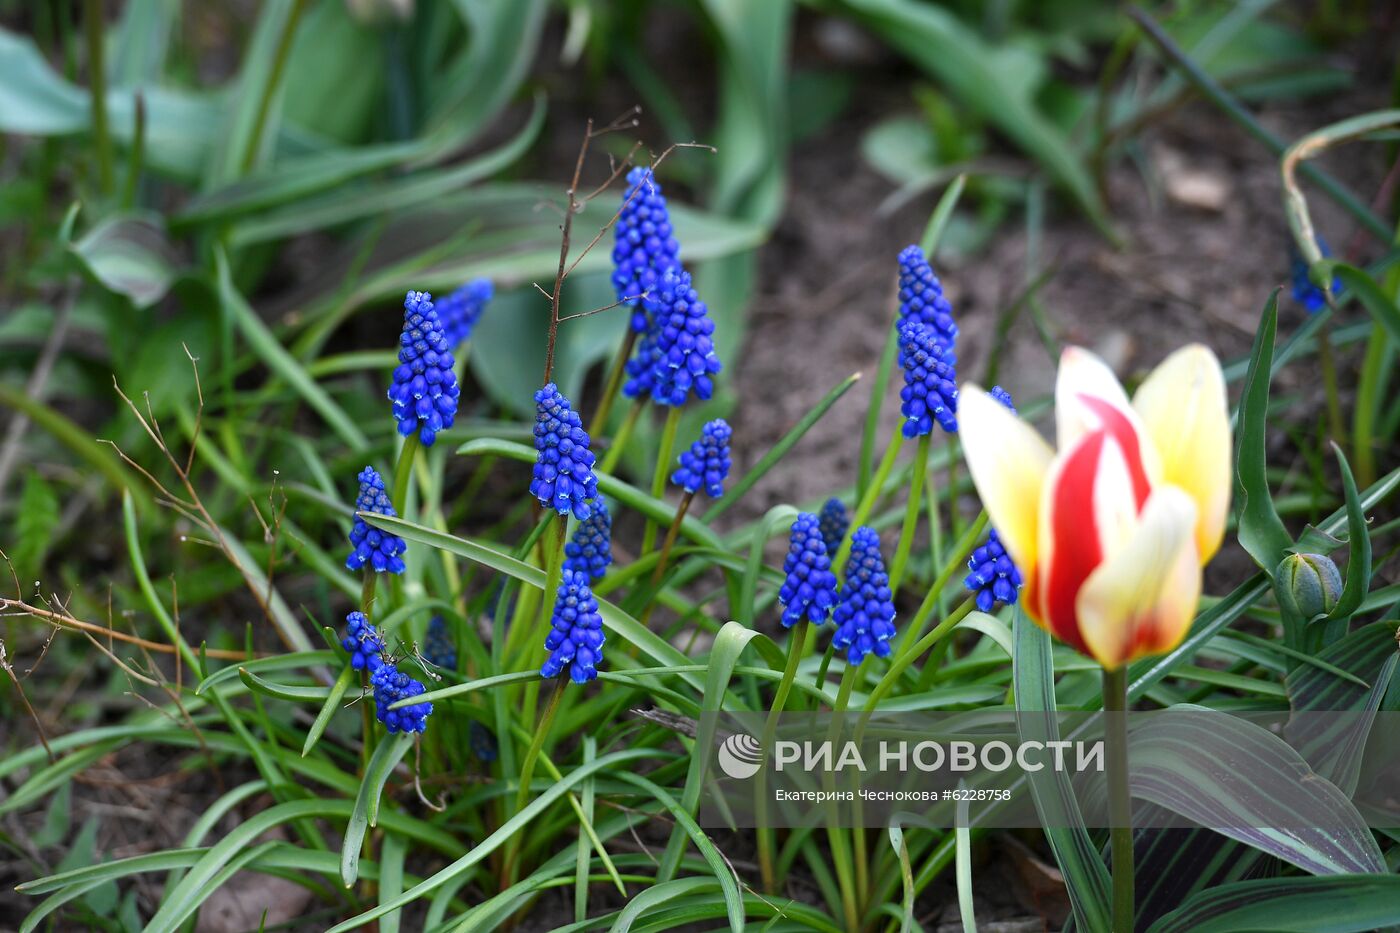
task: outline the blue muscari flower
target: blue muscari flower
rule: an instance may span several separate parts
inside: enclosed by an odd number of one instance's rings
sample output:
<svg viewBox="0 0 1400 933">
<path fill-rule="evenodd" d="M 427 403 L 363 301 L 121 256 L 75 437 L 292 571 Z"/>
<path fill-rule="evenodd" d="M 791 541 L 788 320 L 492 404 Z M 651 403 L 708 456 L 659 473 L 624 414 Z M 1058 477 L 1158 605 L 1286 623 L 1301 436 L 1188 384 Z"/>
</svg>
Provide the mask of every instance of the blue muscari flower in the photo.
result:
<svg viewBox="0 0 1400 933">
<path fill-rule="evenodd" d="M 1022 583 L 1022 578 L 993 528 L 989 535 L 987 542 L 973 551 L 968 563 L 970 571 L 964 582 L 967 589 L 975 594 L 977 608 L 983 612 L 991 612 L 997 602 L 1009 605 L 1016 603 L 1018 589 Z"/>
<path fill-rule="evenodd" d="M 487 727 L 477 720 L 471 720 L 469 727 L 469 743 L 472 753 L 480 760 L 487 763 L 495 761 L 498 756 L 498 743 L 496 737 Z"/>
<path fill-rule="evenodd" d="M 564 567 L 585 573 L 594 580 L 602 577 L 612 562 L 611 537 L 612 520 L 605 500 L 601 496 L 592 503 L 592 513 L 587 520 L 578 524 L 571 539 L 566 545 Z"/>
<path fill-rule="evenodd" d="M 989 390 L 988 395 L 1001 404 L 1013 413 L 1017 413 L 1014 405 L 1012 397 L 1009 392 L 997 384 Z"/>
<path fill-rule="evenodd" d="M 629 172 L 621 209 L 614 227 L 615 243 L 612 256 L 614 267 L 612 280 L 618 301 L 633 307 L 630 327 L 639 334 L 650 330 L 648 315 L 640 296 L 655 289 L 666 270 L 679 268 L 679 246 L 673 234 L 665 198 L 649 167 L 636 167 Z"/>
<path fill-rule="evenodd" d="M 789 551 L 783 567 L 786 577 L 777 596 L 784 609 L 781 619 L 783 625 L 788 628 L 805 618 L 816 624 L 824 622 L 837 600 L 837 580 L 830 568 L 830 559 L 821 532 L 819 519 L 811 513 L 801 513 L 791 527 Z"/>
<path fill-rule="evenodd" d="M 341 644 L 345 651 L 350 654 L 351 669 L 374 672 L 384 664 L 383 656 L 387 650 L 383 637 L 362 612 L 352 611 L 346 617 L 346 636 L 342 639 Z"/>
<path fill-rule="evenodd" d="M 901 392 L 902 405 L 901 412 L 907 417 L 902 432 L 907 438 L 930 434 L 935 420 L 949 434 L 957 431 L 956 413 L 957 403 L 956 375 L 951 364 L 947 362 L 942 346 L 926 326 L 912 319 L 900 324 L 899 339 L 901 364 L 904 370 L 905 385 Z"/>
<path fill-rule="evenodd" d="M 855 530 L 845 581 L 840 593 L 840 600 L 833 613 L 833 620 L 837 627 L 833 640 L 834 647 L 847 649 L 847 664 L 858 665 L 870 652 L 885 658 L 890 654 L 889 642 L 896 632 L 893 623 L 895 613 L 889 581 L 881 554 L 878 534 L 867 525 Z"/>
<path fill-rule="evenodd" d="M 551 620 L 551 628 L 544 645 L 550 653 L 541 669 L 541 676 L 548 679 L 557 676 L 567 667 L 573 682 L 583 684 L 597 677 L 597 666 L 603 659 L 602 649 L 605 639 L 597 603 L 591 591 L 587 572 L 564 568 Z"/>
<path fill-rule="evenodd" d="M 376 669 L 371 679 L 378 718 L 386 727 L 391 734 L 401 732 L 425 732 L 427 717 L 433 712 L 433 704 L 429 702 L 414 703 L 399 709 L 388 709 L 393 703 L 424 694 L 427 690 L 422 683 L 402 672 L 394 664 L 386 663 Z"/>
<path fill-rule="evenodd" d="M 346 568 L 354 572 L 368 565 L 376 572 L 404 573 L 405 565 L 401 556 L 407 545 L 401 537 L 370 526 L 356 514 L 349 539 L 353 549 L 346 561 Z M 387 493 L 382 478 L 372 467 L 366 466 L 358 476 L 359 491 L 355 507 L 356 512 L 368 512 L 394 517 L 396 513 Z"/>
<path fill-rule="evenodd" d="M 622 392 L 627 398 L 640 399 L 651 395 L 656 384 L 655 370 L 657 337 L 655 329 L 648 329 L 638 339 L 632 356 L 625 365 L 626 380 L 623 385 Z"/>
<path fill-rule="evenodd" d="M 592 512 L 589 502 L 597 496 L 597 481 L 592 469 L 596 458 L 590 448 L 590 439 L 578 415 L 552 382 L 535 393 L 537 411 L 534 435 L 537 454 L 530 490 L 544 508 L 551 508 L 563 516 L 571 512 L 580 521 L 586 521 Z"/>
<path fill-rule="evenodd" d="M 1292 296 L 1295 302 L 1299 303 L 1311 314 L 1319 311 L 1326 307 L 1326 298 L 1323 290 L 1313 283 L 1309 275 L 1309 264 L 1291 241 L 1289 249 L 1291 262 Z M 1331 257 L 1332 253 L 1326 242 L 1318 237 L 1317 244 L 1323 257 Z M 1332 284 L 1332 291 L 1335 296 L 1339 295 L 1342 289 L 1340 278 L 1334 277 Z"/>
<path fill-rule="evenodd" d="M 951 305 L 945 296 L 940 282 L 927 261 L 922 250 L 916 244 L 905 248 L 898 256 L 899 276 L 900 324 L 912 320 L 923 323 L 943 348 L 945 361 L 951 366 L 956 365 L 955 342 L 959 331 L 953 318 Z"/>
<path fill-rule="evenodd" d="M 424 644 L 423 656 L 429 663 L 448 670 L 455 670 L 457 666 L 457 653 L 455 645 L 442 617 L 434 615 L 429 623 Z"/>
<path fill-rule="evenodd" d="M 494 294 L 494 287 L 491 281 L 483 278 L 466 283 L 451 293 L 448 297 L 437 302 L 435 308 L 447 342 L 448 349 L 455 353 L 462 344 L 469 340 L 478 321 Z"/>
<path fill-rule="evenodd" d="M 452 426 L 457 408 L 459 389 L 453 369 L 454 360 L 429 293 L 410 291 L 406 296 L 403 328 L 400 340 L 399 365 L 394 371 L 391 385 L 388 391 L 399 433 L 407 437 L 417 431 L 424 446 L 431 446 L 439 432 Z"/>
<path fill-rule="evenodd" d="M 831 497 L 823 506 L 819 514 L 820 532 L 828 554 L 836 554 L 849 528 L 850 522 L 845 506 L 839 498 Z"/>
<path fill-rule="evenodd" d="M 714 325 L 691 283 L 690 274 L 678 268 L 666 271 L 658 287 L 647 298 L 645 304 L 653 319 L 655 337 L 652 397 L 660 405 L 681 406 L 693 395 L 707 401 L 713 393 L 713 376 L 721 371 L 722 366 L 715 352 L 712 337 Z"/>
<path fill-rule="evenodd" d="M 716 419 L 704 425 L 701 436 L 678 458 L 679 468 L 671 475 L 671 481 L 692 495 L 703 488 L 711 498 L 720 498 L 724 492 L 723 483 L 729 472 L 731 464 L 729 446 L 732 430 L 724 419 Z"/>
</svg>

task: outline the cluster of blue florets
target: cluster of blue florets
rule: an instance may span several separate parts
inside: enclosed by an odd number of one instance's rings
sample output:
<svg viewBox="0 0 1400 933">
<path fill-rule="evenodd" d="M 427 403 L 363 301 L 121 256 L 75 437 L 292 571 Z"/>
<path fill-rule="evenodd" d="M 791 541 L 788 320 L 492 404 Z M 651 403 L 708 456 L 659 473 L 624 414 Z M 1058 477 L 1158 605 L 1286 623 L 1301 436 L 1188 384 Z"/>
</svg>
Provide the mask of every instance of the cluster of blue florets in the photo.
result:
<svg viewBox="0 0 1400 933">
<path fill-rule="evenodd" d="M 444 299 L 439 300 L 435 307 L 446 341 L 448 349 L 455 353 L 462 344 L 469 340 L 477 323 L 494 294 L 493 283 L 487 279 L 477 279 L 461 286 Z"/>
<path fill-rule="evenodd" d="M 583 427 L 580 417 L 553 382 L 536 391 L 536 424 L 534 430 L 534 441 L 537 453 L 530 490 L 544 508 L 552 509 L 562 515 L 571 513 L 582 522 L 593 512 L 589 502 L 597 496 L 597 479 L 592 470 L 596 458 L 591 450 L 589 436 Z"/>
<path fill-rule="evenodd" d="M 548 679 L 557 676 L 567 667 L 572 681 L 581 684 L 597 678 L 597 666 L 603 659 L 604 635 L 597 602 L 591 591 L 588 573 L 565 567 L 558 591 L 551 621 L 552 628 L 545 641 L 545 647 L 550 653 L 541 669 L 541 676 Z"/>
<path fill-rule="evenodd" d="M 622 392 L 626 397 L 634 399 L 643 399 L 651 395 L 656 384 L 655 370 L 657 337 L 654 329 L 649 329 L 638 338 L 632 357 L 625 363 L 626 380 L 622 387 Z"/>
<path fill-rule="evenodd" d="M 681 453 L 678 459 L 679 467 L 672 475 L 671 481 L 693 495 L 703 488 L 711 498 L 720 498 L 724 492 L 723 485 L 731 466 L 730 451 L 731 427 L 722 419 L 716 419 L 705 424 L 701 435 L 688 450 Z"/>
<path fill-rule="evenodd" d="M 592 512 L 588 519 L 578 524 L 571 539 L 566 545 L 564 567 L 585 573 L 591 579 L 596 580 L 603 576 L 612 562 L 611 537 L 611 516 L 605 500 L 601 497 L 591 503 Z"/>
<path fill-rule="evenodd" d="M 847 664 L 859 665 L 869 653 L 886 658 L 890 653 L 890 639 L 895 635 L 893 595 L 881 553 L 878 534 L 869 526 L 863 526 L 854 531 L 849 563 L 838 603 L 832 616 L 837 628 L 833 640 L 834 647 L 847 650 Z"/>
<path fill-rule="evenodd" d="M 1326 307 L 1326 294 L 1312 281 L 1308 262 L 1294 245 L 1290 242 L 1291 291 L 1294 301 L 1301 305 L 1311 314 L 1319 311 Z M 1326 242 L 1319 237 L 1316 242 L 1323 257 L 1329 258 L 1333 255 Z M 1343 288 L 1339 278 L 1334 277 L 1332 284 L 1333 295 L 1337 296 Z"/>
<path fill-rule="evenodd" d="M 441 616 L 433 616 L 429 622 L 424 643 L 423 654 L 424 659 L 435 666 L 449 670 L 455 670 L 457 666 L 457 651 L 450 632 Z"/>
<path fill-rule="evenodd" d="M 828 553 L 833 555 L 837 552 L 849 529 L 850 520 L 843 502 L 838 498 L 832 497 L 825 502 L 819 513 L 819 524 L 821 536 Z"/>
<path fill-rule="evenodd" d="M 837 580 L 830 568 L 830 557 L 822 536 L 818 516 L 801 512 L 791 528 L 789 549 L 783 568 L 786 577 L 777 596 L 784 609 L 781 619 L 783 625 L 788 628 L 805 618 L 816 624 L 824 622 L 837 600 Z"/>
<path fill-rule="evenodd" d="M 707 309 L 692 286 L 690 274 L 678 268 L 665 271 L 657 287 L 645 300 L 646 308 L 652 316 L 652 330 L 655 340 L 652 355 L 651 391 L 653 400 L 662 405 L 683 406 L 692 395 L 703 400 L 711 398 L 713 391 L 713 376 L 721 371 L 722 366 L 716 354 L 712 337 L 714 326 Z"/>
<path fill-rule="evenodd" d="M 424 446 L 431 446 L 439 432 L 451 426 L 457 409 L 459 390 L 453 369 L 454 360 L 429 293 L 409 291 L 405 300 L 404 322 L 400 340 L 399 365 L 394 371 L 388 397 L 393 404 L 393 413 L 400 434 L 407 436 L 417 433 Z"/>
<path fill-rule="evenodd" d="M 904 372 L 905 385 L 901 392 L 902 411 L 906 418 L 902 431 L 907 438 L 930 434 L 935 421 L 948 433 L 956 433 L 957 388 L 955 371 L 946 359 L 943 347 L 928 327 L 918 321 L 908 320 L 900 325 L 899 335 L 900 357 Z"/>
<path fill-rule="evenodd" d="M 349 655 L 352 669 L 357 670 L 375 671 L 384 663 L 383 657 L 387 649 L 383 639 L 377 629 L 361 611 L 351 611 L 346 618 L 346 635 L 340 644 Z"/>
<path fill-rule="evenodd" d="M 407 548 L 401 537 L 370 526 L 356 513 L 349 538 L 353 549 L 345 562 L 348 570 L 357 571 L 368 565 L 376 572 L 404 573 L 405 565 L 401 556 Z M 355 507 L 356 512 L 370 512 L 395 518 L 396 513 L 387 493 L 382 478 L 372 467 L 366 466 L 358 476 L 359 490 Z"/>
<path fill-rule="evenodd" d="M 421 733 L 425 731 L 427 719 L 433 711 L 433 704 L 429 702 L 414 703 L 399 709 L 389 709 L 392 704 L 421 695 L 427 691 L 422 683 L 399 670 L 394 664 L 386 663 L 375 670 L 371 678 L 378 719 L 384 724 L 390 733 L 407 732 Z"/>
<path fill-rule="evenodd" d="M 665 198 L 649 167 L 636 167 L 627 176 L 628 186 L 623 196 L 623 203 L 614 228 L 615 238 L 612 281 L 618 301 L 633 307 L 630 326 L 640 334 L 649 330 L 649 321 L 641 296 L 654 290 L 667 270 L 679 267 L 679 245 L 674 237 Z"/>
<path fill-rule="evenodd" d="M 994 529 L 989 534 L 987 542 L 973 551 L 968 563 L 970 571 L 964 580 L 966 588 L 974 594 L 977 607 L 981 612 L 991 612 L 998 602 L 1008 605 L 1016 603 L 1018 589 L 1022 583 L 1022 578 Z"/>
<path fill-rule="evenodd" d="M 917 321 L 923 324 L 944 350 L 944 359 L 950 366 L 956 364 L 955 344 L 958 330 L 953 317 L 951 305 L 945 296 L 940 282 L 918 246 L 912 245 L 905 248 L 898 256 L 899 276 L 900 323 Z"/>
<path fill-rule="evenodd" d="M 383 636 L 362 612 L 354 611 L 347 615 L 346 635 L 340 644 L 349 655 L 352 669 L 369 672 L 378 718 L 390 732 L 421 732 L 425 730 L 427 717 L 434 711 L 431 702 L 412 704 L 402 709 L 392 710 L 388 708 L 398 701 L 426 693 L 423 684 L 401 672 L 390 658 Z"/>
</svg>

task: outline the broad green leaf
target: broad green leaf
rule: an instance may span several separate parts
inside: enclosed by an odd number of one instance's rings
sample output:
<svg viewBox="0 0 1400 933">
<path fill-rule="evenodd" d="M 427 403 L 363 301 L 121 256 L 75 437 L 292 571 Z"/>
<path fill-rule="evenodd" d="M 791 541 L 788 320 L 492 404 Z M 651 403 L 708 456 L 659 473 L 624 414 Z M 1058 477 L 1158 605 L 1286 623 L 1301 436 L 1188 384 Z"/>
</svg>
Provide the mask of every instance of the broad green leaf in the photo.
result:
<svg viewBox="0 0 1400 933">
<path fill-rule="evenodd" d="M 175 278 L 174 253 L 158 216 L 146 214 L 108 216 L 74 243 L 71 249 L 87 274 L 109 291 L 127 297 L 138 308 L 148 307 L 163 298 Z"/>
<path fill-rule="evenodd" d="M 1267 301 L 1255 338 L 1237 417 L 1236 469 L 1238 482 L 1239 524 L 1238 536 L 1241 544 L 1260 567 L 1271 575 L 1293 541 L 1273 505 L 1267 477 L 1266 434 L 1271 366 L 1277 323 L 1277 289 Z"/>
<path fill-rule="evenodd" d="M 1347 518 L 1349 554 L 1343 591 L 1336 605 L 1326 618 L 1335 620 L 1349 619 L 1366 597 L 1370 585 L 1372 569 L 1372 551 L 1368 525 L 1351 469 L 1340 447 L 1334 442 L 1332 446 L 1338 463 L 1343 485 Z"/>
<path fill-rule="evenodd" d="M 1314 874 L 1385 871 L 1385 862 L 1368 827 L 1344 792 L 1312 770 L 1298 753 L 1277 736 L 1256 724 L 1202 707 L 1183 704 L 1172 708 L 1171 714 L 1134 728 L 1129 737 L 1133 794 Z"/>
<path fill-rule="evenodd" d="M 1065 879 L 1077 925 L 1084 931 L 1109 930 L 1109 874 L 1087 831 L 1075 793 L 1066 773 L 1059 771 L 1037 771 L 1026 775 L 1048 842 Z M 1013 682 L 1021 741 L 1047 741 L 1059 739 L 1055 715 L 1054 675 L 1049 634 L 1031 621 L 1017 605 L 1014 618 L 1015 653 L 1013 661 Z"/>
<path fill-rule="evenodd" d="M 352 887 L 358 878 L 358 869 L 365 832 L 372 825 L 376 825 L 380 799 L 387 779 L 415 741 L 415 736 L 409 732 L 396 735 L 377 736 L 378 744 L 366 768 L 346 829 L 341 848 L 341 863 L 340 879 L 347 889 Z"/>
<path fill-rule="evenodd" d="M 1203 891 L 1153 925 L 1148 933 L 1237 933 L 1244 930 L 1277 933 L 1361 933 L 1400 924 L 1400 876 L 1382 872 L 1378 874 L 1344 874 L 1321 877 L 1292 877 L 1238 882 Z"/>
</svg>

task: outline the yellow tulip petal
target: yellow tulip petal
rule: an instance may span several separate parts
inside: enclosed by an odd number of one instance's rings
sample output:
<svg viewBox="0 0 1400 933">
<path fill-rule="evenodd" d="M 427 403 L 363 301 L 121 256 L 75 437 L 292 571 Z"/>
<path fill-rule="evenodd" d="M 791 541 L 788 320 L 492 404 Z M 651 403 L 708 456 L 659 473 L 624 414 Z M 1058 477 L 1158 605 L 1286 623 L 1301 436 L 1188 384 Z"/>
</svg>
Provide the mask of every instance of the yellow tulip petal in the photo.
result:
<svg viewBox="0 0 1400 933">
<path fill-rule="evenodd" d="M 1160 459 L 1162 481 L 1185 490 L 1195 501 L 1198 512 L 1195 538 L 1202 565 L 1216 553 L 1223 539 L 1231 492 L 1231 435 L 1225 382 L 1219 361 L 1209 348 L 1195 343 L 1174 352 L 1153 371 L 1135 393 L 1133 404 Z"/>
<path fill-rule="evenodd" d="M 1154 489 L 1142 512 L 1137 530 L 1124 546 L 1090 574 L 1075 599 L 1081 637 L 1095 660 L 1111 670 L 1143 656 L 1165 653 L 1178 645 L 1188 630 L 1201 592 L 1201 572 L 1195 545 L 1196 506 L 1191 496 L 1179 488 L 1164 485 Z"/>
<path fill-rule="evenodd" d="M 974 384 L 963 385 L 959 398 L 959 434 L 969 468 L 980 498 L 1009 553 L 1023 573 L 1028 573 L 1035 566 L 1038 517 L 1042 487 L 1054 452 L 1034 429 Z"/>
</svg>

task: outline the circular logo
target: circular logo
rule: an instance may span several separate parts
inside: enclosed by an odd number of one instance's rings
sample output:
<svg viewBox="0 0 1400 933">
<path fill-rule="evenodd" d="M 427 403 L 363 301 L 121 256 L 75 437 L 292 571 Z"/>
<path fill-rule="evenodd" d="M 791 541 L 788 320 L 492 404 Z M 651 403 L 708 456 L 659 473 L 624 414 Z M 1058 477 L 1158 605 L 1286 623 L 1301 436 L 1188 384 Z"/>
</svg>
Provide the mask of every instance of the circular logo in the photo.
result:
<svg viewBox="0 0 1400 933">
<path fill-rule="evenodd" d="M 731 778 L 746 779 L 755 775 L 761 768 L 763 757 L 762 746 L 753 736 L 741 733 L 734 733 L 724 740 L 718 751 L 718 762 L 722 771 Z"/>
</svg>

